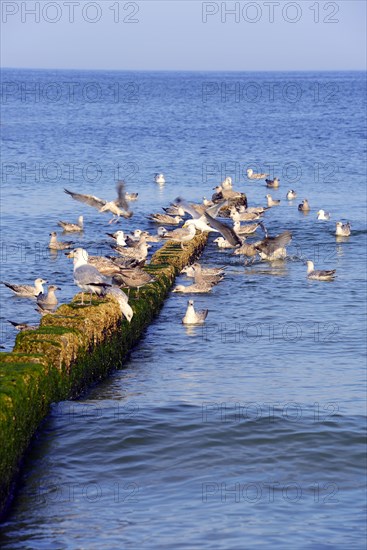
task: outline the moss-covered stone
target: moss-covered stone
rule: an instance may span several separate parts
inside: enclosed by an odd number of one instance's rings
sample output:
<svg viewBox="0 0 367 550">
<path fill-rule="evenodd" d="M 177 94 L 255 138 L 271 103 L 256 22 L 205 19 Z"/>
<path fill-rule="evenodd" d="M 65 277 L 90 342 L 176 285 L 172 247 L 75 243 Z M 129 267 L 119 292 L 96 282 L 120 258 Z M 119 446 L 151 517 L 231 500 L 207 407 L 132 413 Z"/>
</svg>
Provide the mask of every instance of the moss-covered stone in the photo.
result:
<svg viewBox="0 0 367 550">
<path fill-rule="evenodd" d="M 93 299 L 90 305 L 80 306 L 81 295 L 77 294 L 71 303 L 60 306 L 55 314 L 43 317 L 37 330 L 20 332 L 17 336 L 13 352 L 0 354 L 0 516 L 4 513 L 12 494 L 12 485 L 23 456 L 35 431 L 48 412 L 51 403 L 57 401 L 78 396 L 91 385 L 106 377 L 112 370 L 122 367 L 126 357 L 145 329 L 160 309 L 180 270 L 199 256 L 207 241 L 207 234 L 199 234 L 182 249 L 179 244 L 170 241 L 154 254 L 150 263 L 145 269 L 156 277 L 156 281 L 136 291 L 131 289 L 129 302 L 135 314 L 130 324 L 121 315 L 119 304 L 112 295 L 101 299 Z"/>
</svg>

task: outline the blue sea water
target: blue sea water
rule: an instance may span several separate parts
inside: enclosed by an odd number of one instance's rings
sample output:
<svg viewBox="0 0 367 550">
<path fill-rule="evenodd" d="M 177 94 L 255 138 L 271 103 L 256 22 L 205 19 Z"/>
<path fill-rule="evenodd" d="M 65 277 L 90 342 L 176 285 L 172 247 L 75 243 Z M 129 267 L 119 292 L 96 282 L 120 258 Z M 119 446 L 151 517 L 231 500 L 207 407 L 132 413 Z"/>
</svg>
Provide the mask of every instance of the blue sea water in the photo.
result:
<svg viewBox="0 0 367 550">
<path fill-rule="evenodd" d="M 208 265 L 227 265 L 226 277 L 210 294 L 195 296 L 196 307 L 210 309 L 205 328 L 184 328 L 181 323 L 188 296 L 170 295 L 160 313 L 131 354 L 125 366 L 79 400 L 55 404 L 34 441 L 23 468 L 19 491 L 0 535 L 0 547 L 8 549 L 116 549 L 216 549 L 273 548 L 288 549 L 365 548 L 366 460 L 365 448 L 366 256 L 366 90 L 364 73 L 143 73 L 7 70 L 2 71 L 1 280 L 30 283 L 39 275 L 60 286 L 60 300 L 67 303 L 75 293 L 70 259 L 47 251 L 48 235 L 59 219 L 73 221 L 82 213 L 86 219 L 84 234 L 59 237 L 72 240 L 92 253 L 109 253 L 109 216 L 74 201 L 63 192 L 63 188 L 113 199 L 115 180 L 124 177 L 128 189 L 139 192 L 132 219 L 118 223 L 119 229 L 156 228 L 146 217 L 179 196 L 198 201 L 226 176 L 232 176 L 235 188 L 246 192 L 250 206 L 265 204 L 266 187 L 263 182 L 246 179 L 248 166 L 280 177 L 280 188 L 269 192 L 282 203 L 266 213 L 264 220 L 271 236 L 287 229 L 294 235 L 287 260 L 271 266 L 262 261 L 246 267 L 242 258 L 216 248 L 211 235 L 201 261 Z M 1 284 L 1 345 L 12 350 L 16 333 L 6 320 L 38 322 L 33 302 L 15 297 Z M 316 268 L 337 269 L 337 279 L 330 283 L 306 280 L 304 259 L 313 259 Z M 337 240 L 334 233 L 336 220 L 352 222 L 352 237 Z M 297 204 L 305 197 L 312 204 L 308 216 L 297 211 Z M 321 208 L 331 212 L 331 222 L 316 221 L 316 212 Z M 162 171 L 167 179 L 164 188 L 154 183 L 154 173 Z M 296 189 L 299 198 L 290 203 L 284 198 L 288 189 Z"/>
</svg>

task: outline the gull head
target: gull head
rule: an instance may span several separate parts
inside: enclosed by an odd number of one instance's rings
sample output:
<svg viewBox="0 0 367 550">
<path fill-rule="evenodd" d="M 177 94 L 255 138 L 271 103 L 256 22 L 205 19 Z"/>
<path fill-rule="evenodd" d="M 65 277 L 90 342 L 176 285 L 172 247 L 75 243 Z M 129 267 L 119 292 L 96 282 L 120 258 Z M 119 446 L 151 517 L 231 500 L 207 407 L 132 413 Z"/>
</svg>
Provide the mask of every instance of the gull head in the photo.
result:
<svg viewBox="0 0 367 550">
<path fill-rule="evenodd" d="M 72 258 L 74 259 L 74 263 L 76 263 L 81 260 L 84 260 L 84 262 L 87 262 L 89 257 L 88 253 L 85 249 L 81 248 L 77 248 L 73 250 L 72 249 L 69 253 L 65 253 L 68 258 Z"/>
<path fill-rule="evenodd" d="M 48 282 L 48 281 L 41 278 L 37 278 L 35 281 L 35 285 L 40 285 L 47 284 Z"/>
<path fill-rule="evenodd" d="M 312 273 L 310 272 L 314 271 L 314 265 L 313 261 L 309 260 L 308 259 L 306 263 L 307 265 L 307 273 Z"/>
<path fill-rule="evenodd" d="M 188 300 L 188 306 L 192 306 L 193 308 L 194 304 L 194 300 Z"/>
<path fill-rule="evenodd" d="M 157 235 L 160 237 L 164 236 L 167 232 L 166 228 L 162 226 L 160 226 L 157 231 Z"/>
<path fill-rule="evenodd" d="M 125 317 L 129 323 L 131 322 L 133 315 L 133 311 L 131 307 L 128 303 L 123 303 L 125 304 L 121 304 L 121 309 Z"/>
<path fill-rule="evenodd" d="M 55 285 L 51 285 L 48 287 L 48 291 L 52 291 L 61 290 L 61 288 Z"/>
</svg>

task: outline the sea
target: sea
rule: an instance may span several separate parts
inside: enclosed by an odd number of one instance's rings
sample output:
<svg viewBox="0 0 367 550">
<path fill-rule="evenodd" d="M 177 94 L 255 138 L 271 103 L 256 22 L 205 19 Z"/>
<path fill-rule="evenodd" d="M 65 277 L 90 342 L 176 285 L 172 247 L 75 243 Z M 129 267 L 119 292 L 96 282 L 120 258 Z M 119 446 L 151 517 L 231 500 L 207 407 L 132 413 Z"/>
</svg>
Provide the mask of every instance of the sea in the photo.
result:
<svg viewBox="0 0 367 550">
<path fill-rule="evenodd" d="M 225 279 L 205 295 L 170 294 L 160 312 L 120 369 L 76 400 L 53 404 L 25 457 L 14 502 L 1 526 L 1 549 L 64 550 L 132 549 L 136 550 L 365 549 L 366 537 L 366 80 L 363 72 L 129 72 L 3 69 L 2 74 L 1 281 L 30 284 L 39 276 L 58 286 L 59 303 L 68 303 L 79 289 L 74 285 L 71 259 L 48 250 L 49 233 L 58 229 L 59 240 L 70 241 L 93 254 L 112 254 L 108 232 L 140 228 L 155 232 L 158 225 L 146 218 L 180 197 L 196 203 L 212 196 L 213 188 L 230 175 L 235 189 L 246 193 L 249 206 L 265 206 L 267 192 L 282 202 L 266 212 L 263 221 L 271 237 L 287 230 L 293 232 L 285 261 L 246 263 L 244 257 L 216 248 L 213 232 L 201 257 L 203 266 L 225 266 Z M 1 284 L 1 345 L 5 351 L 12 350 L 17 332 L 8 321 L 36 323 L 40 320 L 33 300 L 14 297 L 8 288 Z M 123 178 L 128 191 L 140 193 L 131 206 L 134 216 L 110 225 L 111 216 L 71 199 L 63 189 L 111 200 L 116 197 L 115 183 Z M 209 309 L 205 326 L 186 327 L 181 323 L 189 298 L 194 298 L 196 309 Z M 313 260 L 316 269 L 337 269 L 334 282 L 308 281 L 305 260 Z M 248 180 L 247 168 L 280 178 L 280 188 L 267 190 L 264 180 Z M 85 226 L 83 234 L 62 234 L 57 221 L 75 221 L 82 213 Z M 335 222 L 351 222 L 351 237 L 336 238 Z M 312 207 L 308 215 L 298 211 L 297 205 L 306 198 Z M 320 208 L 331 213 L 330 222 L 316 219 Z M 298 192 L 295 201 L 285 200 L 289 188 Z M 166 184 L 157 185 L 154 174 L 163 172 Z M 187 285 L 190 280 L 181 274 L 176 281 Z"/>
</svg>

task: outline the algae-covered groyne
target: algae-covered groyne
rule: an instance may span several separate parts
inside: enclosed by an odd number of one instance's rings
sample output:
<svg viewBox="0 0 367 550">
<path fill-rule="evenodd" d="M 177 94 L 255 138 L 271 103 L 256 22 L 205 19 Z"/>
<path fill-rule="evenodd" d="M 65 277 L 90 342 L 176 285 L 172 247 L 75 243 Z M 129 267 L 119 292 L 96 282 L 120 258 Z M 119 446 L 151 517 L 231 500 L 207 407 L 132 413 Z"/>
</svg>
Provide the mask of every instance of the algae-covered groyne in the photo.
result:
<svg viewBox="0 0 367 550">
<path fill-rule="evenodd" d="M 179 245 L 168 242 L 154 254 L 147 270 L 156 276 L 156 281 L 139 290 L 139 299 L 134 299 L 134 291 L 130 303 L 135 313 L 130 324 L 122 317 L 119 304 L 112 296 L 92 301 L 91 306 L 79 306 L 79 300 L 59 307 L 55 314 L 43 316 L 39 329 L 21 332 L 17 336 L 13 352 L 0 354 L 0 515 L 4 514 L 12 495 L 12 488 L 24 454 L 41 421 L 48 413 L 51 403 L 78 396 L 91 384 L 106 377 L 109 372 L 122 366 L 127 355 L 161 307 L 166 296 L 173 284 L 175 277 L 181 269 L 199 255 L 206 243 L 207 234 L 200 234 L 187 244 L 183 251 Z"/>
</svg>

